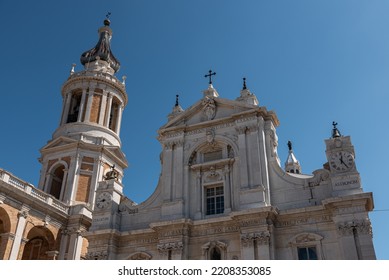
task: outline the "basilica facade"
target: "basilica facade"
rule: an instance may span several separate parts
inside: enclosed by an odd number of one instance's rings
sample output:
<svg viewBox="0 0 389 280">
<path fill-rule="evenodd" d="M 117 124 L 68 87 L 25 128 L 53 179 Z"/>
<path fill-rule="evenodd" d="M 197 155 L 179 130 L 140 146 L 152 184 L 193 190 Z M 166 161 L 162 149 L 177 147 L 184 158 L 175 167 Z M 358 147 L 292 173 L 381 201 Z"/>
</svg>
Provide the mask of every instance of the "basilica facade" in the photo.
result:
<svg viewBox="0 0 389 280">
<path fill-rule="evenodd" d="M 121 117 L 128 100 L 124 80 L 119 80 L 115 75 L 121 65 L 111 51 L 110 41 L 113 34 L 107 18 L 99 31 L 99 39 L 95 47 L 81 54 L 82 72 L 72 69 L 61 90 L 63 104 L 59 125 L 51 139 L 40 151 L 41 172 L 38 186 L 33 186 L 6 170 L 0 169 L 0 259 L 8 260 L 25 259 L 112 260 L 167 259 L 286 260 L 309 259 L 375 259 L 371 225 L 368 214 L 374 207 L 372 194 L 363 191 L 350 136 L 341 135 L 334 122 L 332 136 L 325 140 L 327 162 L 311 175 L 302 174 L 300 165 L 289 142 L 289 156 L 283 164 L 277 153 L 278 142 L 276 130 L 279 123 L 276 113 L 259 105 L 258 98 L 248 89 L 245 79 L 239 95 L 234 100 L 224 99 L 212 84 L 212 71 L 207 75 L 209 83 L 201 99 L 185 110 L 176 101 L 166 123 L 158 131 L 158 139 L 162 145 L 160 178 L 153 194 L 142 203 L 137 204 L 124 194 L 122 180 L 128 162 L 121 149 L 120 131 L 122 126 Z"/>
</svg>

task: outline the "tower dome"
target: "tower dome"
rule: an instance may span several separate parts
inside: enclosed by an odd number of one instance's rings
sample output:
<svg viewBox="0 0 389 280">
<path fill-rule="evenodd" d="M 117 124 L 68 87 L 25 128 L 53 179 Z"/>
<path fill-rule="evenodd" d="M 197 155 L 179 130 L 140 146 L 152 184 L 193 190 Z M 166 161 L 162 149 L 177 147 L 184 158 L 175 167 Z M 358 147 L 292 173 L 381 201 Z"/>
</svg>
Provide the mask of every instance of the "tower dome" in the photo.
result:
<svg viewBox="0 0 389 280">
<path fill-rule="evenodd" d="M 104 19 L 104 26 L 98 29 L 99 39 L 96 45 L 91 49 L 81 54 L 80 60 L 81 64 L 85 66 L 87 69 L 91 66 L 96 64 L 90 64 L 93 62 L 98 61 L 105 61 L 108 65 L 113 71 L 115 74 L 119 70 L 120 66 L 120 62 L 116 59 L 111 50 L 110 42 L 112 37 L 112 29 L 109 27 L 110 23 L 109 19 Z"/>
</svg>

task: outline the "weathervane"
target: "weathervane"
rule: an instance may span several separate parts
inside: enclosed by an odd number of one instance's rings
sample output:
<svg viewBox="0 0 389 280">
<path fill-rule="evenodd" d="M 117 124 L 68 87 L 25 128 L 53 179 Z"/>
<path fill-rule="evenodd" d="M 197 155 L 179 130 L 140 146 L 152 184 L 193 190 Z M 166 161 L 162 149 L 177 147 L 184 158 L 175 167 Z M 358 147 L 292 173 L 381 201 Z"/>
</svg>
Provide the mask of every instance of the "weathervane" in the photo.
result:
<svg viewBox="0 0 389 280">
<path fill-rule="evenodd" d="M 243 81 L 243 90 L 246 90 L 247 88 L 246 83 L 246 79 L 244 76 Z"/>
<path fill-rule="evenodd" d="M 106 15 L 106 19 L 107 17 L 108 21 L 111 15 L 111 12 L 108 12 Z"/>
<path fill-rule="evenodd" d="M 332 137 L 335 138 L 340 137 L 341 135 L 341 134 L 337 127 L 338 123 L 334 121 L 333 120 L 332 126 L 333 124 Z"/>
<path fill-rule="evenodd" d="M 217 74 L 215 73 L 217 72 L 213 72 L 212 74 L 212 70 L 209 70 L 209 74 L 208 74 L 203 77 L 209 77 L 209 84 L 212 84 L 212 76 Z"/>
</svg>

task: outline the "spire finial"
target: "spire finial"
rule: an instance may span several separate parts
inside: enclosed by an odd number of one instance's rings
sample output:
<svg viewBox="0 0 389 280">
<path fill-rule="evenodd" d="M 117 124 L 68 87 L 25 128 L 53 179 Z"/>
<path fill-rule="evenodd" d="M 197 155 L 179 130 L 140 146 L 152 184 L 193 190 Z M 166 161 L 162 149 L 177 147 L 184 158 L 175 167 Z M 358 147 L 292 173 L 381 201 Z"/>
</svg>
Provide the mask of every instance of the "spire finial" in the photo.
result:
<svg viewBox="0 0 389 280">
<path fill-rule="evenodd" d="M 247 78 L 243 77 L 243 90 L 246 90 L 247 88 L 246 83 L 246 79 Z"/>
<path fill-rule="evenodd" d="M 333 120 L 332 126 L 333 124 L 332 134 L 332 138 L 336 138 L 341 136 L 341 134 L 337 127 L 338 123 L 334 121 Z"/>
<path fill-rule="evenodd" d="M 175 107 L 179 106 L 179 95 L 177 94 L 176 96 Z"/>
<path fill-rule="evenodd" d="M 293 142 L 289 141 L 287 143 L 289 151 L 292 151 L 292 143 Z"/>
<path fill-rule="evenodd" d="M 70 75 L 73 75 L 75 71 L 75 67 L 76 65 L 77 64 L 73 63 L 70 71 Z"/>
<path fill-rule="evenodd" d="M 111 12 L 108 12 L 106 15 L 106 19 L 104 20 L 104 24 L 105 26 L 109 26 L 110 24 L 110 20 L 109 19 L 111 15 Z"/>
<path fill-rule="evenodd" d="M 207 74 L 203 77 L 209 77 L 209 83 L 211 86 L 212 82 L 212 76 L 217 74 L 215 73 L 217 72 L 212 72 L 212 70 L 207 71 L 210 73 L 208 74 Z"/>
</svg>

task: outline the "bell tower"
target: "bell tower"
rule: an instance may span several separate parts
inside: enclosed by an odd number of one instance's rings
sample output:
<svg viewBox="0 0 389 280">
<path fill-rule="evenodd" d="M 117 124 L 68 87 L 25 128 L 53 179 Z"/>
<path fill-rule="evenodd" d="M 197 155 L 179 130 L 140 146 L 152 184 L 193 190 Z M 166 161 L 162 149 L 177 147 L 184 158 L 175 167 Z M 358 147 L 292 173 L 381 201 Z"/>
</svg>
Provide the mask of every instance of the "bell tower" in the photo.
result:
<svg viewBox="0 0 389 280">
<path fill-rule="evenodd" d="M 74 63 L 67 81 L 63 84 L 61 92 L 63 100 L 63 105 L 59 125 L 53 134 L 52 138 L 40 151 L 41 155 L 40 160 L 42 166 L 39 184 L 39 188 L 52 195 L 56 198 L 70 205 L 85 203 L 92 206 L 95 199 L 95 191 L 100 181 L 106 179 L 106 174 L 114 169 L 116 173 L 115 180 L 120 183 L 123 176 L 123 171 L 128 165 L 125 157 L 121 150 L 120 134 L 122 114 L 128 100 L 125 88 L 125 76 L 121 82 L 115 75 L 120 68 L 120 64 L 111 51 L 112 30 L 110 26 L 110 21 L 107 17 L 104 21 L 104 26 L 98 29 L 99 38 L 97 44 L 91 49 L 82 53 L 80 61 L 84 69 L 76 73 Z"/>
</svg>

